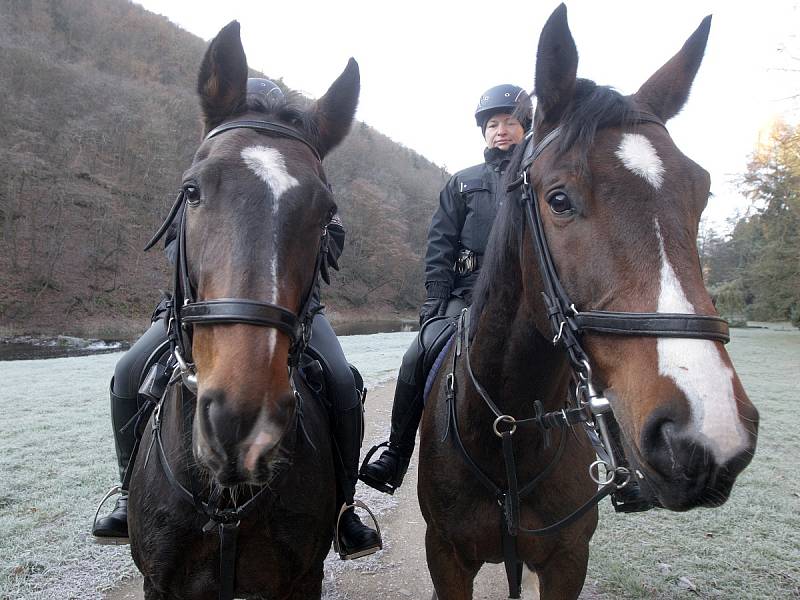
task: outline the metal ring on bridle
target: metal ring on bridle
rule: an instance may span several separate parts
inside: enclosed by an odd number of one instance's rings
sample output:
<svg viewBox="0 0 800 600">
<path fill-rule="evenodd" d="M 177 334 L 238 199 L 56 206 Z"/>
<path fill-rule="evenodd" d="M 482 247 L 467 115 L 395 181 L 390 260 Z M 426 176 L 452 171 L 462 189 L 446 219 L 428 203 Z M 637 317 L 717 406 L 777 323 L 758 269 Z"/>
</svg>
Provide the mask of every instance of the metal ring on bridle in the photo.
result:
<svg viewBox="0 0 800 600">
<path fill-rule="evenodd" d="M 624 476 L 624 481 L 621 483 L 616 485 L 616 489 L 621 489 L 627 485 L 630 481 L 632 476 L 632 472 L 627 467 L 621 466 L 617 466 L 613 473 L 613 478 L 611 479 L 616 479 L 618 475 Z"/>
<path fill-rule="evenodd" d="M 499 431 L 498 426 L 501 422 L 505 422 L 511 424 L 511 428 L 506 432 L 512 435 L 515 433 L 517 426 L 515 418 L 509 415 L 501 415 L 495 419 L 493 425 L 493 429 L 495 433 L 498 437 L 502 437 L 505 432 Z"/>
<path fill-rule="evenodd" d="M 598 459 L 589 465 L 589 474 L 591 479 L 600 486 L 604 486 L 609 484 L 615 480 L 615 471 L 611 469 L 609 464 L 603 460 Z M 604 466 L 606 478 L 607 479 L 603 480 L 600 477 L 600 465 Z"/>
</svg>

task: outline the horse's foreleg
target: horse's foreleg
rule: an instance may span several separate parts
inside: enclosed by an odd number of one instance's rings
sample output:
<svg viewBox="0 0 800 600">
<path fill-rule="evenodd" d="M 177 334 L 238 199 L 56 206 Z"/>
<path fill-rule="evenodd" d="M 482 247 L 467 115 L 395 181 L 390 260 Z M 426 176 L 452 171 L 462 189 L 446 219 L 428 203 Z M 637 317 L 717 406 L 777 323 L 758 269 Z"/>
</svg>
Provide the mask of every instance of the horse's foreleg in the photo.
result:
<svg viewBox="0 0 800 600">
<path fill-rule="evenodd" d="M 536 572 L 539 578 L 539 600 L 564 600 L 577 599 L 583 587 L 586 575 L 589 555 L 588 543 L 582 548 L 562 546 L 563 550 L 557 552 L 550 556 L 545 564 L 536 566 Z"/>
<path fill-rule="evenodd" d="M 482 563 L 466 563 L 460 559 L 452 545 L 434 533 L 433 528 L 427 527 L 425 539 L 427 563 L 435 590 L 433 598 L 440 600 L 471 600 L 473 595 L 473 581 Z"/>
</svg>

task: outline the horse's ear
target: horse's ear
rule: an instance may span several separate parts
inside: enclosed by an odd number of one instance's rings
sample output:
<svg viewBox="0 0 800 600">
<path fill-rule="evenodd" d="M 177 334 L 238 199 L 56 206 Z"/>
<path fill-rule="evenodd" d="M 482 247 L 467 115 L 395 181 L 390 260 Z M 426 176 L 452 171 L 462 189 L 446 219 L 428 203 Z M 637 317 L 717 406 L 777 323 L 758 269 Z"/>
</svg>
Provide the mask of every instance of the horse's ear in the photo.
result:
<svg viewBox="0 0 800 600">
<path fill-rule="evenodd" d="M 346 67 L 340 76 L 333 83 L 325 94 L 315 102 L 311 110 L 313 118 L 319 131 L 319 151 L 323 157 L 342 141 L 348 132 L 353 120 L 360 92 L 360 75 L 358 63 L 351 57 Z"/>
<path fill-rule="evenodd" d="M 205 54 L 199 71 L 197 88 L 205 121 L 205 131 L 207 132 L 226 118 L 241 111 L 245 105 L 248 70 L 246 58 L 240 38 L 240 24 L 236 21 L 232 21 L 221 30 L 211 42 Z"/>
<path fill-rule="evenodd" d="M 577 50 L 567 22 L 567 7 L 562 3 L 553 12 L 542 29 L 537 52 L 534 94 L 537 99 L 537 111 L 545 122 L 556 123 L 574 95 L 578 60 Z"/>
<path fill-rule="evenodd" d="M 663 121 L 667 121 L 678 113 L 687 101 L 691 86 L 701 63 L 704 53 L 710 29 L 711 14 L 703 19 L 700 25 L 689 38 L 677 54 L 673 57 L 643 84 L 633 97 L 637 104 L 645 106 Z"/>
</svg>

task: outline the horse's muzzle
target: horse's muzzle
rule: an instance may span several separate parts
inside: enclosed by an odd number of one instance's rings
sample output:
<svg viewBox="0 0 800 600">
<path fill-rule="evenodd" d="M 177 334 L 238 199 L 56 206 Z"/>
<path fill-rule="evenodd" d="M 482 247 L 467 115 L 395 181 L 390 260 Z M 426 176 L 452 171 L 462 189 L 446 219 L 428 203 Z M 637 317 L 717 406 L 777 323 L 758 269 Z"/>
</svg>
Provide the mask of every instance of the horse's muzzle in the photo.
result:
<svg viewBox="0 0 800 600">
<path fill-rule="evenodd" d="M 238 402 L 218 390 L 200 393 L 195 420 L 193 448 L 196 460 L 210 471 L 216 481 L 222 486 L 233 486 L 244 483 L 256 485 L 265 483 L 271 478 L 275 464 L 281 460 L 279 446 L 291 416 L 291 411 L 276 407 L 291 405 L 292 393 L 279 394 L 281 402 L 268 402 L 250 403 Z"/>
<path fill-rule="evenodd" d="M 643 431 L 635 467 L 644 474 L 646 486 L 665 508 L 675 511 L 683 511 L 698 507 L 718 507 L 727 500 L 737 476 L 749 463 L 753 456 L 755 440 L 752 447 L 747 447 L 721 463 L 715 457 L 714 453 L 703 440 L 689 432 L 687 427 L 662 416 L 652 415 Z"/>
</svg>

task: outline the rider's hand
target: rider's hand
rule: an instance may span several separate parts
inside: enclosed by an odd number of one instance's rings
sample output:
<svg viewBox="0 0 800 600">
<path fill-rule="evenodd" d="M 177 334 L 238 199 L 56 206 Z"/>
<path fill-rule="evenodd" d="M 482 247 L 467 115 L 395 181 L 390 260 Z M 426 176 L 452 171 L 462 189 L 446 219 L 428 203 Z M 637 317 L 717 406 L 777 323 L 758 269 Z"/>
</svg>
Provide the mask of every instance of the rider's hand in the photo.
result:
<svg viewBox="0 0 800 600">
<path fill-rule="evenodd" d="M 446 311 L 448 300 L 447 298 L 437 298 L 428 298 L 419 311 L 420 325 L 431 318 L 444 315 Z"/>
</svg>

